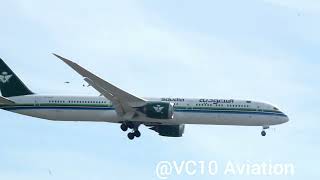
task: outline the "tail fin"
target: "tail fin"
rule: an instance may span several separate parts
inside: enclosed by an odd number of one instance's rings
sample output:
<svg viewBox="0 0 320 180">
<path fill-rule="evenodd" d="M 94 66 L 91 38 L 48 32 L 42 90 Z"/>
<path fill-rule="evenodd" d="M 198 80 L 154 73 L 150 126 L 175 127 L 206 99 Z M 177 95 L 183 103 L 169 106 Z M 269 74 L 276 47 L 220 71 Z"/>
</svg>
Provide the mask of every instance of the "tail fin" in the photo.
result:
<svg viewBox="0 0 320 180">
<path fill-rule="evenodd" d="M 25 85 L 15 74 L 6 64 L 0 57 L 0 89 L 3 97 L 7 97 L 18 96 L 34 94 L 33 92 L 28 89 Z"/>
</svg>

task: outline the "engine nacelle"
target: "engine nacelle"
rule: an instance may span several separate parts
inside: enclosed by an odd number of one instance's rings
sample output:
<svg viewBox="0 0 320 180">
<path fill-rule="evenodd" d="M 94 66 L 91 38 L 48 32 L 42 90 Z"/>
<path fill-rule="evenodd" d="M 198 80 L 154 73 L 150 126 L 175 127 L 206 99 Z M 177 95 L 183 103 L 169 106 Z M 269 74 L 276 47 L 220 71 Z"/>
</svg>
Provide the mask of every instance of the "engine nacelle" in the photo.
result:
<svg viewBox="0 0 320 180">
<path fill-rule="evenodd" d="M 157 125 L 159 126 L 155 126 L 151 128 L 153 130 L 159 133 L 160 136 L 175 137 L 182 137 L 183 133 L 184 133 L 185 125 Z"/>
<path fill-rule="evenodd" d="M 149 102 L 144 106 L 140 108 L 140 111 L 146 115 L 147 117 L 155 119 L 173 119 L 174 115 L 174 107 L 172 103 L 166 102 Z"/>
</svg>

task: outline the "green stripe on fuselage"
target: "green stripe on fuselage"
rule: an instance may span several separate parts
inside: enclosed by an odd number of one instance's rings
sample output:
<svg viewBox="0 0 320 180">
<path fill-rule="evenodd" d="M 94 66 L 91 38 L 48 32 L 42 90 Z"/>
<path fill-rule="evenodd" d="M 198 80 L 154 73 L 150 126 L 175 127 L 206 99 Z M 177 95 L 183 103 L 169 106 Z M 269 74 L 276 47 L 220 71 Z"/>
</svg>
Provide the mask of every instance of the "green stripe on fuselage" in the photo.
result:
<svg viewBox="0 0 320 180">
<path fill-rule="evenodd" d="M 102 108 L 111 107 L 109 108 L 113 107 L 112 104 L 77 104 L 69 103 L 71 104 L 65 103 L 43 103 L 39 104 L 31 103 L 20 103 L 22 104 L 17 104 L 2 106 L 1 108 L 20 107 L 45 107 L 100 107 Z M 179 106 L 175 106 L 175 109 L 178 110 L 198 110 L 211 111 L 209 110 L 216 111 L 230 111 L 249 112 L 263 112 L 278 113 L 282 113 L 281 111 L 269 110 L 262 109 L 258 111 L 257 109 L 250 108 L 227 108 L 207 107 L 195 107 Z"/>
</svg>

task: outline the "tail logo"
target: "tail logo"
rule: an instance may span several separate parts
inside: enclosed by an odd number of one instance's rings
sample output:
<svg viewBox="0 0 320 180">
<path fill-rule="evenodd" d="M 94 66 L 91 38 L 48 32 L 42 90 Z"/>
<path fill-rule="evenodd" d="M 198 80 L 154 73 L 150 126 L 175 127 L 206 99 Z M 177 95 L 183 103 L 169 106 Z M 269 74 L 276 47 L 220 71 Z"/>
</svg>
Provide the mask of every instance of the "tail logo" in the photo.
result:
<svg viewBox="0 0 320 180">
<path fill-rule="evenodd" d="M 14 75 L 8 75 L 8 73 L 6 72 L 2 72 L 0 76 L 0 80 L 2 83 L 6 83 L 9 82 L 10 78 Z"/>
</svg>

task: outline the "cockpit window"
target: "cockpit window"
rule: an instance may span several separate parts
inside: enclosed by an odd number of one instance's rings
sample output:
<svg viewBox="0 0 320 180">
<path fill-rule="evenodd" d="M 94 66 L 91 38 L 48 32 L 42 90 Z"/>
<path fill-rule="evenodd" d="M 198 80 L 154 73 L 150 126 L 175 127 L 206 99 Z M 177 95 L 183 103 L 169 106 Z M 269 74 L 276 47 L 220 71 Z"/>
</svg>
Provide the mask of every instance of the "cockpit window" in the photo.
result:
<svg viewBox="0 0 320 180">
<path fill-rule="evenodd" d="M 275 107 L 273 109 L 277 111 L 279 111 L 279 109 Z"/>
</svg>

